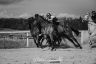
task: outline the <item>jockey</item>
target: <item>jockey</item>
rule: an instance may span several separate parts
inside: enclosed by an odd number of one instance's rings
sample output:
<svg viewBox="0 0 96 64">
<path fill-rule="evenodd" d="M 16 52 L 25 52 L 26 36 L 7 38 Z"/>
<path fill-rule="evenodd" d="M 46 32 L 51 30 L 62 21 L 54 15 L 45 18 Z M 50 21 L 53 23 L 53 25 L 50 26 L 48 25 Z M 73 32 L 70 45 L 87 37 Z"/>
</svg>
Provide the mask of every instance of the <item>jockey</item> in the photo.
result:
<svg viewBox="0 0 96 64">
<path fill-rule="evenodd" d="M 51 13 L 47 13 L 46 18 L 48 21 L 52 22 L 54 21 L 52 21 L 53 19 L 54 18 L 56 17 L 54 16 L 52 16 Z"/>
<path fill-rule="evenodd" d="M 47 20 L 53 24 L 53 27 L 56 32 L 57 35 L 58 33 L 57 27 L 59 27 L 57 25 L 58 21 L 57 23 L 57 19 L 54 15 L 53 17 L 50 13 L 47 13 L 46 18 Z M 53 19 L 54 17 L 56 20 L 55 22 Z"/>
</svg>

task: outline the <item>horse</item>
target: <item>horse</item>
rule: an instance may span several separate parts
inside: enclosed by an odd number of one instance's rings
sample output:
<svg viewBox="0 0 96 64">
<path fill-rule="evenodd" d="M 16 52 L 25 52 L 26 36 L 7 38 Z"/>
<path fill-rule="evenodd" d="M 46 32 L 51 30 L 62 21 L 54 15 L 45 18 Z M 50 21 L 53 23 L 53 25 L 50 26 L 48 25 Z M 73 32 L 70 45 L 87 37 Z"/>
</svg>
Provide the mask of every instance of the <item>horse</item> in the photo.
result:
<svg viewBox="0 0 96 64">
<path fill-rule="evenodd" d="M 54 49 L 55 41 L 54 43 L 55 40 L 53 38 L 54 33 L 53 35 L 54 31 L 53 24 L 47 20 L 43 17 L 38 14 L 35 14 L 35 18 L 37 22 L 37 24 L 39 24 L 38 28 L 40 25 L 41 27 L 40 32 L 41 30 L 42 35 L 45 35 L 47 37 L 47 41 L 49 45 L 49 47 L 52 47 L 51 51 L 52 50 Z M 44 40 L 44 39 L 43 38 L 43 40 Z M 41 43 L 42 45 L 42 42 Z"/>
<path fill-rule="evenodd" d="M 61 21 L 60 23 L 59 21 L 58 29 L 57 27 L 59 34 L 59 36 L 60 34 L 62 38 L 66 38 L 73 43 L 76 47 L 80 47 L 81 50 L 83 48 L 81 46 L 73 35 L 72 30 L 78 37 L 79 31 L 71 27 L 67 22 Z"/>
<path fill-rule="evenodd" d="M 55 25 L 53 20 L 53 24 L 52 23 L 50 24 L 51 25 L 52 31 L 46 35 L 49 35 L 51 40 L 51 44 L 52 44 L 52 51 L 54 48 L 55 45 L 56 45 L 56 41 L 58 41 L 59 42 L 59 40 L 61 40 L 61 38 L 64 38 L 64 37 L 70 40 L 77 47 L 77 46 L 81 48 L 83 48 L 80 45 L 74 37 L 72 33 L 72 30 L 69 27 L 66 27 L 66 25 L 62 25 L 65 26 L 65 27 L 63 27 L 61 25 L 57 23 L 58 25 Z M 44 25 L 45 21 L 47 21 L 48 24 L 48 21 L 42 17 L 38 15 L 37 14 L 39 21 L 41 21 L 41 24 Z M 75 40 L 76 44 L 74 43 Z M 55 18 L 55 21 L 56 21 L 56 18 Z M 54 27 L 54 25 L 57 27 Z M 47 25 L 49 27 L 49 26 Z M 54 20 L 54 19 L 53 19 Z M 44 26 L 43 26 L 44 27 Z M 49 30 L 50 31 L 50 30 Z M 46 32 L 47 33 L 47 32 Z"/>
<path fill-rule="evenodd" d="M 40 43 L 38 43 L 39 41 L 39 37 L 40 31 L 37 26 L 36 23 L 35 18 L 33 17 L 31 17 L 27 19 L 28 22 L 31 35 L 32 36 L 35 43 L 37 47 L 40 47 Z"/>
</svg>

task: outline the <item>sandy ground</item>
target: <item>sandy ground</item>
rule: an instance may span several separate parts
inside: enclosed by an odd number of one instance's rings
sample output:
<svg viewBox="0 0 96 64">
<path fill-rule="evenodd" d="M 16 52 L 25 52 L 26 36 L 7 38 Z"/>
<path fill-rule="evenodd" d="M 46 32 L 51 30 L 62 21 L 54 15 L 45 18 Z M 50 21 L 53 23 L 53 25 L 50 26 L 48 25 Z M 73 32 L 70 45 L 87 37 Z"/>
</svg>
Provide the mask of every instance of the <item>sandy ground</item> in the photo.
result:
<svg viewBox="0 0 96 64">
<path fill-rule="evenodd" d="M 83 50 L 71 48 L 65 49 L 58 49 L 55 51 L 51 51 L 46 48 L 45 49 L 35 48 L 22 48 L 20 49 L 0 49 L 0 64 L 96 64 L 96 50 L 95 48 L 90 50 L 86 49 L 81 49 Z"/>
</svg>

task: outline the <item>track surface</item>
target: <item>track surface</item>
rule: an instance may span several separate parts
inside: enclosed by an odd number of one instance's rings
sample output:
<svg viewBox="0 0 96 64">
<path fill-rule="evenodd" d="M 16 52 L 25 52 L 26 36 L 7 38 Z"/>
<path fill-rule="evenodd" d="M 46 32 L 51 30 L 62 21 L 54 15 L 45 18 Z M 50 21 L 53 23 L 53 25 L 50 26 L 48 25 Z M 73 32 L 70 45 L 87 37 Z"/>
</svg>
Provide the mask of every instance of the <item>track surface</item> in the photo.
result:
<svg viewBox="0 0 96 64">
<path fill-rule="evenodd" d="M 58 49 L 55 51 L 51 51 L 46 48 L 45 49 L 35 48 L 23 48 L 19 49 L 0 49 L 0 64 L 96 64 L 96 50 L 95 48 L 91 50 L 85 49 L 80 50 L 80 49 L 69 48 L 67 49 Z"/>
</svg>

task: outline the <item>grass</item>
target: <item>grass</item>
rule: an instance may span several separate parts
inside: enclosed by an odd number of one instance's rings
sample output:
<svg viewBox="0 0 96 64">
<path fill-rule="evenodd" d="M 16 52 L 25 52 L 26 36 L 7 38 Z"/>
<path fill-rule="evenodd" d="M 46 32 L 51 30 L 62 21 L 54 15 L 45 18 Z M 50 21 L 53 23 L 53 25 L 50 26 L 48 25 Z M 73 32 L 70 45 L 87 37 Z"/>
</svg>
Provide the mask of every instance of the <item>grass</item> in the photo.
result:
<svg viewBox="0 0 96 64">
<path fill-rule="evenodd" d="M 5 40 L 0 40 L 0 46 L 1 50 L 3 48 L 7 49 L 5 48 L 18 48 L 25 47 L 26 43 L 22 41 L 15 41 L 4 39 Z"/>
</svg>

